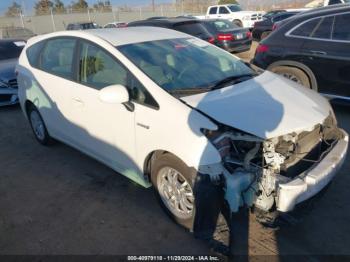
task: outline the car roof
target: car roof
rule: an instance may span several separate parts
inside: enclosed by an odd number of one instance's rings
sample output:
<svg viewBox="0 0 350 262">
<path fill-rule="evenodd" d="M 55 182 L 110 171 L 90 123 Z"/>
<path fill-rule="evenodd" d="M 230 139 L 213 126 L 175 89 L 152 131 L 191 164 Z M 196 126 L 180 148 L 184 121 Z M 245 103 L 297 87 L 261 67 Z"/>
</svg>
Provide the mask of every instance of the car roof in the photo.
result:
<svg viewBox="0 0 350 262">
<path fill-rule="evenodd" d="M 329 13 L 331 14 L 334 13 L 345 11 L 349 11 L 350 9 L 350 5 L 348 4 L 335 4 L 337 5 L 332 5 L 324 7 L 317 8 L 306 11 L 304 11 L 300 13 L 293 17 L 298 18 L 307 17 L 315 15 L 316 16 L 321 15 L 325 15 Z"/>
<path fill-rule="evenodd" d="M 81 30 L 62 31 L 48 34 L 32 38 L 30 42 L 34 41 L 35 42 L 42 40 L 49 39 L 55 37 L 65 36 L 69 36 L 85 38 L 89 39 L 89 36 L 94 36 L 106 41 L 115 46 L 152 41 L 190 37 L 192 37 L 188 35 L 177 31 L 164 28 L 156 27 L 151 27 L 140 26 L 136 27 L 116 28 L 107 28 L 87 30 L 79 31 Z"/>
</svg>

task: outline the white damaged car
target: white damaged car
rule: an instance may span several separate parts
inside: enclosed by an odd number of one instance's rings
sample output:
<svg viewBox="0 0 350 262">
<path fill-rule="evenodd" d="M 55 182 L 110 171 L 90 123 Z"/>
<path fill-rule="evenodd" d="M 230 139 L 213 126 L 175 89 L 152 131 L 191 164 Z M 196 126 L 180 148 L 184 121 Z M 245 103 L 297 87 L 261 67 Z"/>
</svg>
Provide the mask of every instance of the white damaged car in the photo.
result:
<svg viewBox="0 0 350 262">
<path fill-rule="evenodd" d="M 344 161 L 348 145 L 348 136 L 344 130 L 338 128 L 336 118 L 328 101 L 316 93 L 270 72 L 257 70 L 228 53 L 208 43 L 182 33 L 166 29 L 147 27 L 135 27 L 122 29 L 102 29 L 87 31 L 68 31 L 49 34 L 30 39 L 20 57 L 18 67 L 19 97 L 22 110 L 29 121 L 37 140 L 46 146 L 53 139 L 59 140 L 89 155 L 145 187 L 154 186 L 162 205 L 171 217 L 187 228 L 200 224 L 201 218 L 196 222 L 197 216 L 212 216 L 212 209 L 220 209 L 220 189 L 230 212 L 237 212 L 242 207 L 252 207 L 265 213 L 292 211 L 295 206 L 320 192 L 332 179 Z"/>
</svg>

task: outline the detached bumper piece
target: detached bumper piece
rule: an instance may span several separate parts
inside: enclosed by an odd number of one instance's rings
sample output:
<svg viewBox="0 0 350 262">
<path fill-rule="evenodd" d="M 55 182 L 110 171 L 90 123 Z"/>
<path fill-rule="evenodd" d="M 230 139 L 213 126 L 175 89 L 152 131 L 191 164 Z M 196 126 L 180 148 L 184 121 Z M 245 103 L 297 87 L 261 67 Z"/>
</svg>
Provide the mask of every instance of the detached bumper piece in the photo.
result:
<svg viewBox="0 0 350 262">
<path fill-rule="evenodd" d="M 281 212 L 287 212 L 293 210 L 296 204 L 300 203 L 312 197 L 321 191 L 331 181 L 344 162 L 348 146 L 349 137 L 343 130 L 344 138 L 338 141 L 334 147 L 319 163 L 287 183 L 279 184 L 278 191 L 277 210 Z"/>
</svg>

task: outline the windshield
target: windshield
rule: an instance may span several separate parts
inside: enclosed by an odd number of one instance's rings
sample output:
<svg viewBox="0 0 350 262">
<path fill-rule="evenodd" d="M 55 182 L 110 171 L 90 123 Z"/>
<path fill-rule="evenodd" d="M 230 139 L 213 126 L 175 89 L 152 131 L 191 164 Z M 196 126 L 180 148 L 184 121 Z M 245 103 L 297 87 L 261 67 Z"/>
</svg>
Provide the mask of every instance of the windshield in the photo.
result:
<svg viewBox="0 0 350 262">
<path fill-rule="evenodd" d="M 242 11 L 242 8 L 238 5 L 231 5 L 227 6 L 231 11 L 232 12 L 237 12 Z"/>
<path fill-rule="evenodd" d="M 206 92 L 216 88 L 218 83 L 222 83 L 224 79 L 235 79 L 241 76 L 253 75 L 255 72 L 249 67 L 237 58 L 226 52 L 201 40 L 193 38 L 183 38 L 179 39 L 171 39 L 131 44 L 118 47 L 119 50 L 155 82 L 161 87 L 167 91 L 174 94 L 189 92 Z M 225 86 L 220 84 L 220 88 Z M 227 84 L 226 85 L 230 84 L 228 80 Z"/>
</svg>

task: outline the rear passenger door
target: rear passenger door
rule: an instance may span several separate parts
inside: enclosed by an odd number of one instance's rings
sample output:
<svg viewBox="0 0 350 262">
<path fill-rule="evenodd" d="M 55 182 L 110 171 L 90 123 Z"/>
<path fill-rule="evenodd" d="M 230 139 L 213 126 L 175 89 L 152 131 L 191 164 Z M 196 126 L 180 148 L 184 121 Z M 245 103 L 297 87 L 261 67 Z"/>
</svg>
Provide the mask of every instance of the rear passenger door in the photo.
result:
<svg viewBox="0 0 350 262">
<path fill-rule="evenodd" d="M 311 22 L 315 25 L 313 29 L 305 40 L 301 50 L 304 54 L 303 63 L 310 67 L 316 77 L 318 84 L 319 92 L 327 94 L 345 96 L 350 96 L 350 30 L 349 26 L 350 20 L 350 13 L 341 15 L 321 17 L 314 20 Z"/>
<path fill-rule="evenodd" d="M 32 95 L 31 99 L 38 108 L 41 114 L 42 115 L 51 135 L 66 141 L 71 141 L 70 131 L 71 129 L 71 120 L 69 116 L 70 109 L 68 104 L 71 93 L 75 85 L 73 73 L 73 65 L 74 55 L 77 43 L 76 38 L 60 37 L 52 39 L 46 41 L 45 45 L 41 51 L 40 55 L 36 64 L 34 64 L 32 72 L 34 76 L 31 87 L 28 91 Z"/>
<path fill-rule="evenodd" d="M 230 13 L 229 9 L 225 6 L 220 6 L 218 11 L 218 15 L 217 17 L 219 18 L 226 19 L 230 20 L 231 16 L 230 18 Z"/>
</svg>

